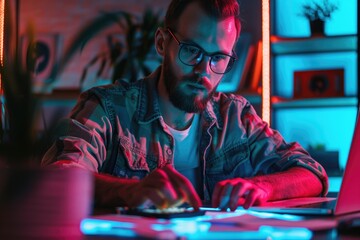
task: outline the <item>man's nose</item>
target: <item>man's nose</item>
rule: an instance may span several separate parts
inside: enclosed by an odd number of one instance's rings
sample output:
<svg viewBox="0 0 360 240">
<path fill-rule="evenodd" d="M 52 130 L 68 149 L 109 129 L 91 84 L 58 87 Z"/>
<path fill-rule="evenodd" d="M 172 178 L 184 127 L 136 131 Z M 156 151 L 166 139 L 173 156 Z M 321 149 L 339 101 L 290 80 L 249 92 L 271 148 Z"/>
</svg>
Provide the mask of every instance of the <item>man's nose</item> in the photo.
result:
<svg viewBox="0 0 360 240">
<path fill-rule="evenodd" d="M 194 69 L 195 73 L 202 74 L 206 73 L 208 75 L 210 74 L 212 70 L 211 71 L 210 65 L 211 57 L 207 56 L 204 55 L 201 59 L 199 63 L 194 66 Z"/>
</svg>

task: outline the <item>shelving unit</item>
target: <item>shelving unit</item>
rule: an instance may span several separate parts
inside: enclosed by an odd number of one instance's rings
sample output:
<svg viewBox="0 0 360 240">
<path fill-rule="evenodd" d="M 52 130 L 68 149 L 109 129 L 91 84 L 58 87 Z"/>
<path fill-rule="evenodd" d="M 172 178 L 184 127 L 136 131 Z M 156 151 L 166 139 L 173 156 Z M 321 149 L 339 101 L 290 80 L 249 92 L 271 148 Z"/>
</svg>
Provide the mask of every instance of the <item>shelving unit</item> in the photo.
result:
<svg viewBox="0 0 360 240">
<path fill-rule="evenodd" d="M 271 52 L 273 59 L 281 55 L 308 54 L 326 53 L 347 52 L 357 52 L 358 39 L 357 35 L 344 35 L 342 36 L 336 36 L 301 38 L 287 38 L 275 36 L 271 36 Z M 289 99 L 281 98 L 281 96 L 272 96 L 272 108 L 317 107 L 331 107 L 354 106 L 358 106 L 358 96 L 349 96 L 329 98 L 294 99 Z"/>
<path fill-rule="evenodd" d="M 355 121 L 356 113 L 359 103 L 357 86 L 353 86 L 357 89 L 351 93 L 345 91 L 344 96 L 325 97 L 313 98 L 293 98 L 287 87 L 287 96 L 282 95 L 283 91 L 278 91 L 282 86 L 281 81 L 293 81 L 293 79 L 289 79 L 289 71 L 296 71 L 296 67 L 283 66 L 288 68 L 286 78 L 274 85 L 273 93 L 271 98 L 272 114 L 272 126 L 293 141 L 303 140 L 302 144 L 305 148 L 312 143 L 325 143 L 327 151 L 339 151 L 339 161 L 342 168 L 347 158 L 347 151 L 351 141 L 352 131 L 352 126 Z M 276 75 L 277 71 L 281 71 L 281 68 L 275 67 L 276 63 L 284 63 L 284 61 L 278 61 L 277 58 L 290 59 L 294 59 L 304 58 L 304 62 L 316 55 L 318 60 L 323 56 L 328 56 L 335 53 L 334 58 L 342 59 L 341 56 L 357 53 L 358 49 L 358 39 L 357 35 L 342 35 L 340 36 L 328 36 L 301 38 L 287 38 L 275 36 L 271 36 L 272 77 Z M 319 62 L 319 67 L 314 60 L 314 65 L 303 67 L 299 66 L 299 69 L 327 69 L 326 64 Z M 340 61 L 339 66 L 343 66 L 346 69 L 349 59 Z M 349 81 L 349 75 L 344 76 L 344 81 Z M 350 63 L 356 65 L 355 58 Z M 296 63 L 301 63 L 301 60 L 296 60 Z M 350 81 L 358 82 L 354 78 Z M 288 59 L 285 63 L 290 63 Z M 278 92 L 278 96 L 273 94 Z"/>
</svg>

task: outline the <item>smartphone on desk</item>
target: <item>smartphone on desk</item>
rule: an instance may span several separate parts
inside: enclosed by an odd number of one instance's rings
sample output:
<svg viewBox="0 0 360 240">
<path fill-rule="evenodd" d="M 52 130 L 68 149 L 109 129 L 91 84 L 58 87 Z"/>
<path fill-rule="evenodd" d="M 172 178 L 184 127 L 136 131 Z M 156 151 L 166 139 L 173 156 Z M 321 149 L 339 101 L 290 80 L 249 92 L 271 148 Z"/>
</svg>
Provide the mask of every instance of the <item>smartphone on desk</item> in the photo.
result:
<svg viewBox="0 0 360 240">
<path fill-rule="evenodd" d="M 140 216 L 154 218 L 170 219 L 175 218 L 182 218 L 195 217 L 204 215 L 206 211 L 204 210 L 200 210 L 196 211 L 191 208 L 170 208 L 166 209 L 144 208 L 133 208 L 119 207 L 118 206 L 117 211 L 119 214 L 130 215 Z"/>
</svg>

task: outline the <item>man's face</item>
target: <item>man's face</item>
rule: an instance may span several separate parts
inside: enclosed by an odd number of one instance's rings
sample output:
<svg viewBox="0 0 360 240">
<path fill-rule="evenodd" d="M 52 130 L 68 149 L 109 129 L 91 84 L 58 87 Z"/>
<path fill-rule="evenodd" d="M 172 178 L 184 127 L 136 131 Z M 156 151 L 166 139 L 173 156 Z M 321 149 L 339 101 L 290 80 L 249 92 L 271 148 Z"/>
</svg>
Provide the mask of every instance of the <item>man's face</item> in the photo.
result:
<svg viewBox="0 0 360 240">
<path fill-rule="evenodd" d="M 216 88 L 218 84 L 214 85 L 210 83 L 210 82 L 207 78 L 203 77 L 198 73 L 193 72 L 188 74 L 181 74 L 181 72 L 172 68 L 171 63 L 170 57 L 166 54 L 164 57 L 163 69 L 164 67 L 164 80 L 165 86 L 169 96 L 169 98 L 173 105 L 183 111 L 190 113 L 196 113 L 200 112 L 204 110 L 208 101 L 214 93 Z"/>
<path fill-rule="evenodd" d="M 194 66 L 187 66 L 178 59 L 179 46 L 169 33 L 168 44 L 164 55 L 163 68 L 163 74 L 165 86 L 170 100 L 174 106 L 186 112 L 195 113 L 203 111 L 207 103 L 214 93 L 223 75 L 215 73 L 210 69 L 209 56 L 204 56 L 201 62 Z M 235 21 L 232 17 L 221 21 L 209 18 L 201 9 L 196 2 L 188 5 L 188 6 L 180 17 L 178 23 L 177 29 L 172 29 L 174 34 L 179 41 L 193 45 L 201 48 L 210 54 L 219 52 L 232 55 L 232 50 L 235 43 L 236 35 Z"/>
</svg>

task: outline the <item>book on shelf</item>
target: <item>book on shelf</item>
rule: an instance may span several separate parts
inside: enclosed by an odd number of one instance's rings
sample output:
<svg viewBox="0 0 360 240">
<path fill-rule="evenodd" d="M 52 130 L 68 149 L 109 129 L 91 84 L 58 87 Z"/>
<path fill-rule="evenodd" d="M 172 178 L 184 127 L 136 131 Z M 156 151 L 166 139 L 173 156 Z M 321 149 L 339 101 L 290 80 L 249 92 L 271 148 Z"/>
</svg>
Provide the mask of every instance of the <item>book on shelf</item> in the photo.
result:
<svg viewBox="0 0 360 240">
<path fill-rule="evenodd" d="M 248 66 L 249 58 L 251 58 L 252 53 L 251 52 L 252 37 L 251 33 L 245 32 L 241 34 L 241 35 L 238 41 L 234 50 L 237 56 L 237 60 L 234 65 L 230 72 L 224 75 L 216 91 L 223 92 L 234 92 L 241 87 L 244 83 L 242 82 L 244 78 L 244 74 L 246 74 Z"/>
<path fill-rule="evenodd" d="M 258 41 L 256 44 L 252 45 L 252 47 L 250 51 L 249 49 L 250 55 L 249 53 L 248 63 L 246 67 L 245 74 L 243 75 L 242 84 L 238 91 L 239 94 L 259 94 L 260 86 L 261 88 L 262 68 L 262 41 Z"/>
<path fill-rule="evenodd" d="M 238 89 L 242 90 L 247 88 L 249 75 L 250 75 L 250 71 L 252 66 L 255 55 L 256 47 L 254 44 L 251 44 L 249 48 L 246 60 L 244 64 L 243 72 L 242 73 L 240 83 Z"/>
</svg>

